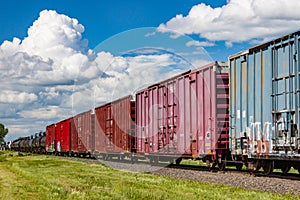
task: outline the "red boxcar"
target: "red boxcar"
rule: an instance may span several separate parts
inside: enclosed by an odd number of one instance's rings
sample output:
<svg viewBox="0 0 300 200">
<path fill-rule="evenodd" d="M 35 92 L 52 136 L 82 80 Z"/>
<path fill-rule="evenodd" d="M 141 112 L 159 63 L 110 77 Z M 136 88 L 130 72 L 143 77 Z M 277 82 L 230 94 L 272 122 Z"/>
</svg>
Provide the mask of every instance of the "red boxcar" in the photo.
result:
<svg viewBox="0 0 300 200">
<path fill-rule="evenodd" d="M 55 139 L 56 152 L 59 154 L 63 154 L 72 152 L 71 151 L 71 122 L 72 118 L 69 118 L 57 123 L 56 122 L 55 133 Z"/>
<path fill-rule="evenodd" d="M 56 152 L 55 133 L 55 124 L 51 124 L 53 125 L 48 125 L 46 128 L 46 152 L 53 153 L 55 150 Z"/>
<path fill-rule="evenodd" d="M 106 104 L 96 108 L 95 111 L 95 152 L 101 153 L 103 152 L 107 154 L 125 153 L 128 152 L 128 153 L 135 150 L 135 143 L 134 134 L 135 128 L 134 124 L 135 116 L 135 102 L 131 100 L 132 96 L 128 96 Z"/>
<path fill-rule="evenodd" d="M 214 160 L 225 151 L 228 151 L 228 119 L 228 67 L 223 63 L 214 62 L 194 70 L 186 72 L 137 92 L 136 97 L 136 130 L 137 152 L 156 159 L 160 159 L 165 158 L 169 159 L 174 158 L 196 158 L 210 161 Z"/>
<path fill-rule="evenodd" d="M 71 149 L 72 153 L 77 154 L 88 154 L 92 152 L 92 136 L 91 111 L 86 111 L 88 112 L 81 113 L 75 116 L 71 119 Z"/>
</svg>

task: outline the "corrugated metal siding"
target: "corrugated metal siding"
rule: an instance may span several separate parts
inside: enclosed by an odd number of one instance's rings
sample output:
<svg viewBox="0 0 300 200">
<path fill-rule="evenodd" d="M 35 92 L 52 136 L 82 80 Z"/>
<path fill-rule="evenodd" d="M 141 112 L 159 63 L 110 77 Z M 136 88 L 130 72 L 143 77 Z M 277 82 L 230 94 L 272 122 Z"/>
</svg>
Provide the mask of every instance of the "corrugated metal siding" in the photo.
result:
<svg viewBox="0 0 300 200">
<path fill-rule="evenodd" d="M 130 100 L 132 99 L 130 98 L 132 97 L 128 96 L 121 99 L 112 102 L 111 106 L 112 112 L 112 116 L 115 128 L 113 129 L 115 130 L 113 134 L 114 136 L 114 144 L 118 147 L 123 151 L 130 152 L 135 146 L 134 134 L 135 128 L 134 123 L 135 125 L 135 102 Z"/>
<path fill-rule="evenodd" d="M 114 141 L 113 134 L 113 120 L 111 116 L 111 103 L 104 105 L 97 108 L 95 109 L 99 111 L 95 113 L 98 114 L 99 114 L 99 122 L 101 135 L 105 137 L 104 138 L 100 138 L 105 141 L 104 146 L 105 151 L 109 152 L 113 152 L 115 147 L 114 148 L 113 139 Z"/>
<path fill-rule="evenodd" d="M 91 121 L 91 111 L 86 111 L 88 112 L 81 113 L 73 117 L 71 121 L 71 151 L 75 152 L 82 153 L 92 152 L 92 140 Z"/>
<path fill-rule="evenodd" d="M 46 152 L 54 152 L 56 150 L 55 141 L 55 124 L 53 124 L 46 127 Z"/>
<path fill-rule="evenodd" d="M 95 149 L 101 150 L 98 152 L 130 152 L 136 148 L 135 145 L 134 130 L 135 132 L 135 102 L 131 100 L 130 95 L 125 97 L 117 100 L 96 108 L 95 113 L 97 121 L 96 120 L 95 141 L 96 142 Z M 105 141 L 104 143 L 97 140 L 101 140 Z"/>
<path fill-rule="evenodd" d="M 71 148 L 71 125 L 70 120 L 71 122 L 72 118 L 70 118 L 57 123 L 56 122 L 55 132 L 56 144 L 55 144 L 57 153 L 58 152 L 66 153 L 70 152 Z"/>
<path fill-rule="evenodd" d="M 94 118 L 95 122 L 95 126 L 94 143 L 94 154 L 101 153 L 105 152 L 106 142 L 106 137 L 104 131 L 102 130 L 103 124 L 101 127 L 101 123 L 106 119 L 103 119 L 102 111 L 99 107 L 95 108 L 95 114 Z"/>
<path fill-rule="evenodd" d="M 138 152 L 162 154 L 183 154 L 198 157 L 204 156 L 208 154 L 215 154 L 224 150 L 228 149 L 228 124 L 229 126 L 228 111 L 229 107 L 228 102 L 228 73 L 218 72 L 219 67 L 217 63 L 213 63 L 196 70 L 187 72 L 164 81 L 137 92 L 136 97 L 136 118 L 137 126 L 136 130 L 137 138 L 137 146 Z"/>
<path fill-rule="evenodd" d="M 230 84 L 231 88 L 230 93 L 230 121 L 231 127 L 230 131 L 231 143 L 230 147 L 233 153 L 240 154 L 244 153 L 249 155 L 272 154 L 293 154 L 299 152 L 299 132 L 297 131 L 299 126 L 299 66 L 299 32 L 250 49 L 243 54 L 238 54 L 230 57 Z"/>
</svg>

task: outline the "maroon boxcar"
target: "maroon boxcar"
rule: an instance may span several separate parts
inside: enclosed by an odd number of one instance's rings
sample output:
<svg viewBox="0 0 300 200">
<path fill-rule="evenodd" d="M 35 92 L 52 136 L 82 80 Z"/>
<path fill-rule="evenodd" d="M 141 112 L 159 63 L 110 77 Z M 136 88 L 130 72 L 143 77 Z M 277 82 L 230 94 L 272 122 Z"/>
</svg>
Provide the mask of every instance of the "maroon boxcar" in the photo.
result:
<svg viewBox="0 0 300 200">
<path fill-rule="evenodd" d="M 71 152 L 71 122 L 72 118 L 69 118 L 57 123 L 56 122 L 55 133 L 55 142 L 56 152 L 59 154 L 66 154 Z"/>
<path fill-rule="evenodd" d="M 55 140 L 55 124 L 51 124 L 46 127 L 46 152 L 51 153 L 55 152 L 56 151 Z"/>
<path fill-rule="evenodd" d="M 77 155 L 79 154 L 86 155 L 91 153 L 92 151 L 92 131 L 91 126 L 91 111 L 87 111 L 79 114 L 75 116 L 71 119 L 71 149 L 72 153 Z"/>
<path fill-rule="evenodd" d="M 95 126 L 93 144 L 93 153 L 96 157 L 104 153 L 106 153 L 106 137 L 104 131 L 103 132 L 100 125 L 103 120 L 106 120 L 102 117 L 105 117 L 100 113 L 102 112 L 100 108 L 101 107 L 97 107 L 96 109 L 95 107 L 95 112 L 93 116 L 94 116 L 94 126 Z"/>
<path fill-rule="evenodd" d="M 192 158 L 201 159 L 211 164 L 220 156 L 228 151 L 228 128 L 229 124 L 228 107 L 228 68 L 225 63 L 214 62 L 194 70 L 186 72 L 137 92 L 136 97 L 136 130 L 137 152 L 155 160 L 162 159 L 166 159 L 170 160 L 178 158 L 177 162 L 184 158 Z"/>
<path fill-rule="evenodd" d="M 121 153 L 126 155 L 127 152 L 129 156 L 131 151 L 135 151 L 135 140 L 134 136 L 135 128 L 135 102 L 133 101 L 131 96 L 127 96 L 112 102 L 106 104 L 96 108 L 95 111 L 95 152 L 103 153 L 109 156 L 118 155 Z"/>
</svg>

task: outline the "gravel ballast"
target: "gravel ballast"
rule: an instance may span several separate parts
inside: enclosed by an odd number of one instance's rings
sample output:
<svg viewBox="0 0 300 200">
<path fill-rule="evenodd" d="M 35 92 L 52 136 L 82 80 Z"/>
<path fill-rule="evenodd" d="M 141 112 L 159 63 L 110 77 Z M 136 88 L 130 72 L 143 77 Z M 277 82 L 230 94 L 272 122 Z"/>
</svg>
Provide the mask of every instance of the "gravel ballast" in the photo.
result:
<svg viewBox="0 0 300 200">
<path fill-rule="evenodd" d="M 210 183 L 227 185 L 234 187 L 238 187 L 246 189 L 256 190 L 273 193 L 280 193 L 285 194 L 289 193 L 300 197 L 300 180 L 290 180 L 278 178 L 264 177 L 259 177 L 252 174 L 246 172 L 242 173 L 229 171 L 223 172 L 213 172 L 209 171 L 193 170 L 174 168 L 161 167 L 157 166 L 152 166 L 148 164 L 140 163 L 135 164 L 120 162 L 116 162 L 106 161 L 100 160 L 100 162 L 112 168 L 126 170 L 136 172 L 145 172 L 160 176 L 166 176 L 178 179 L 187 180 L 192 180 Z"/>
</svg>

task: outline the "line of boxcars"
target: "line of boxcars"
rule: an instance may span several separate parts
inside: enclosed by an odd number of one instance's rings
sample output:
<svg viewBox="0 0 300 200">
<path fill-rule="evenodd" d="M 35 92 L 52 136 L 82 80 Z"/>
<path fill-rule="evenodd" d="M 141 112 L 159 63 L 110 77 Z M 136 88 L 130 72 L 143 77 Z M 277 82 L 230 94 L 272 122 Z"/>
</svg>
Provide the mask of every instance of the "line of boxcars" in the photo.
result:
<svg viewBox="0 0 300 200">
<path fill-rule="evenodd" d="M 134 160 L 147 158 L 150 162 L 169 161 L 175 161 L 179 164 L 182 159 L 194 159 L 203 160 L 210 167 L 217 165 L 221 170 L 228 166 L 236 166 L 239 170 L 244 164 L 251 170 L 258 170 L 262 168 L 267 175 L 275 169 L 280 169 L 286 174 L 292 166 L 300 172 L 300 134 L 298 130 L 300 118 L 299 112 L 300 100 L 300 31 L 254 47 L 229 57 L 229 64 L 214 62 L 197 69 L 191 70 L 145 88 L 137 92 L 134 98 L 128 96 L 95 108 L 95 110 L 82 113 L 46 127 L 45 150 L 40 150 L 50 153 L 74 155 L 89 155 L 106 159 L 116 158 L 121 159 L 126 157 Z"/>
</svg>

